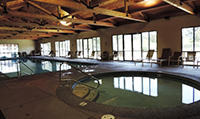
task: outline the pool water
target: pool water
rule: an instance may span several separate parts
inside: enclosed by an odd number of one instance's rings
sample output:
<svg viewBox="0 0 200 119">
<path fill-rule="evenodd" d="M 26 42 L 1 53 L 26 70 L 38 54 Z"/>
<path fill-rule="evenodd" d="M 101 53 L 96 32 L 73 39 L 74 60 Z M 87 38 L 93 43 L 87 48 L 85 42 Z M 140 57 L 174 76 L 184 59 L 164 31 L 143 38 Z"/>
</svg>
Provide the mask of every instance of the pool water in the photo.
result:
<svg viewBox="0 0 200 119">
<path fill-rule="evenodd" d="M 23 62 L 33 70 L 34 74 L 46 73 L 47 72 L 59 71 L 60 69 L 60 64 L 63 62 L 55 61 L 42 60 L 36 59 L 19 59 Z M 11 78 L 13 77 L 17 77 L 17 67 L 20 72 L 25 72 L 30 74 L 32 72 L 28 68 L 21 63 L 17 64 L 17 61 L 19 60 L 3 60 L 5 61 L 0 61 L 0 72 L 4 73 L 5 74 L 9 77 Z M 68 64 L 63 64 L 61 68 L 61 70 L 66 70 L 71 69 L 71 66 L 67 65 Z M 71 64 L 77 67 L 85 67 L 88 65 L 86 64 L 70 63 Z"/>
<path fill-rule="evenodd" d="M 134 75 L 134 73 L 130 75 L 117 75 L 98 77 L 100 80 L 101 85 L 98 89 L 99 93 L 99 97 L 96 100 L 96 102 L 104 104 L 109 105 L 120 107 L 144 108 L 170 107 L 172 107 L 180 105 L 189 104 L 198 101 L 200 98 L 200 89 L 199 87 L 192 84 L 187 84 L 181 81 L 181 79 L 175 79 L 159 76 L 148 76 L 144 76 Z M 94 80 L 89 79 L 82 81 L 85 83 L 91 85 L 96 86 L 96 82 L 94 82 Z"/>
</svg>

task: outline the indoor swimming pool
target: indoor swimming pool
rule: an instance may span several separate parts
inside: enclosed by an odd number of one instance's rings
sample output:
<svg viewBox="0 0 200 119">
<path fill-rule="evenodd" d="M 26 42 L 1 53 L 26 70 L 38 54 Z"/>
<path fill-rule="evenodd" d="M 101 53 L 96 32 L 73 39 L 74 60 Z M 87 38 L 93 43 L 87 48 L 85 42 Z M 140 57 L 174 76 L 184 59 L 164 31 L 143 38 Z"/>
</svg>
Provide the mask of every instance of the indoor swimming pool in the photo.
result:
<svg viewBox="0 0 200 119">
<path fill-rule="evenodd" d="M 125 74 L 113 73 L 110 75 L 102 76 L 98 77 L 100 84 L 99 88 L 97 89 L 99 94 L 95 101 L 102 104 L 118 107 L 139 108 L 151 108 L 170 107 L 174 107 L 187 104 L 190 104 L 199 100 L 200 98 L 200 89 L 199 85 L 187 81 L 182 77 L 176 77 L 172 76 L 168 77 L 167 75 L 163 76 L 162 74 L 151 74 L 149 75 L 145 74 L 145 75 L 138 73 L 127 73 Z M 87 84 L 95 87 L 97 82 L 91 79 L 83 79 L 83 82 Z"/>
<path fill-rule="evenodd" d="M 35 59 L 17 59 L 15 60 L 1 60 L 0 63 L 0 72 L 6 75 L 11 78 L 16 77 L 18 76 L 17 72 L 23 72 L 22 75 L 28 75 L 34 73 L 32 74 L 37 74 L 49 72 L 58 71 L 60 70 L 60 64 L 63 62 L 59 61 L 47 60 Z M 90 64 L 73 63 L 69 63 L 72 64 L 73 66 L 80 67 L 85 67 Z M 61 70 L 66 70 L 71 69 L 71 66 L 67 64 L 63 64 L 61 68 Z M 18 63 L 19 61 L 20 60 L 21 63 Z"/>
</svg>

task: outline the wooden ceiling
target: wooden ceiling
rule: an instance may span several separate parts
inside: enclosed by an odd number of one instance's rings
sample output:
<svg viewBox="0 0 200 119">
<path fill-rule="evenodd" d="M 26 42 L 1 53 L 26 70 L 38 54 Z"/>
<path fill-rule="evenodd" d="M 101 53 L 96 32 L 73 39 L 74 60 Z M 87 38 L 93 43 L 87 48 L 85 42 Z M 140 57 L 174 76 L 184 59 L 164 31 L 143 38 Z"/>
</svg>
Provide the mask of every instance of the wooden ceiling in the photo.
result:
<svg viewBox="0 0 200 119">
<path fill-rule="evenodd" d="M 0 8 L 0 39 L 34 39 L 32 40 L 43 38 L 56 37 L 60 35 L 65 35 L 104 28 L 110 28 L 132 23 L 136 23 L 140 22 L 142 23 L 151 22 L 152 20 L 164 18 L 167 19 L 174 16 L 184 15 L 188 14 L 195 15 L 200 12 L 200 0 L 0 0 L 1 7 Z"/>
</svg>

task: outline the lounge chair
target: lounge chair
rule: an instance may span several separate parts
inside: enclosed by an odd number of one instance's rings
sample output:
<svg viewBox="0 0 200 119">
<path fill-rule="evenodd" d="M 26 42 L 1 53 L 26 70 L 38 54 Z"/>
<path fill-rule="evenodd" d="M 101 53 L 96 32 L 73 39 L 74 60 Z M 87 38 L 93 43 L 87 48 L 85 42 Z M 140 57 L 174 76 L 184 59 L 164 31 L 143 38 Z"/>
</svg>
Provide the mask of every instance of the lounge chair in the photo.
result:
<svg viewBox="0 0 200 119">
<path fill-rule="evenodd" d="M 95 51 L 92 51 L 90 57 L 92 59 L 96 58 L 95 57 Z"/>
<path fill-rule="evenodd" d="M 110 54 L 109 59 L 109 60 L 113 60 L 118 58 L 118 51 L 114 51 L 113 54 Z"/>
<path fill-rule="evenodd" d="M 134 60 L 136 66 L 136 62 L 142 62 L 142 66 L 144 66 L 143 63 L 145 62 L 150 63 L 152 59 L 154 52 L 154 50 L 149 50 L 146 56 L 146 58 L 142 59 L 138 59 Z"/>
<path fill-rule="evenodd" d="M 73 57 L 72 56 L 72 52 L 70 51 L 69 50 L 66 57 L 69 58 Z"/>
<path fill-rule="evenodd" d="M 22 52 L 22 57 L 26 57 L 27 55 L 27 53 L 26 52 Z"/>
<path fill-rule="evenodd" d="M 164 48 L 162 51 L 162 56 L 160 58 L 156 59 L 152 59 L 151 63 L 151 67 L 152 67 L 152 63 L 156 63 L 161 65 L 159 66 L 167 65 L 169 58 L 171 55 L 171 49 L 169 48 Z"/>
<path fill-rule="evenodd" d="M 172 64 L 176 63 L 178 67 L 181 62 L 182 64 L 182 52 L 175 51 L 173 56 L 169 56 L 168 63 L 168 67 L 171 63 Z"/>
<path fill-rule="evenodd" d="M 22 53 L 20 52 L 18 52 L 18 57 L 22 57 Z"/>
<path fill-rule="evenodd" d="M 193 63 L 193 67 L 195 67 L 196 53 L 197 52 L 192 51 L 191 52 L 187 52 L 187 57 L 184 58 L 182 67 L 186 66 L 185 65 L 184 61 L 185 62 L 187 63 L 188 62 L 192 62 Z M 197 67 L 198 69 L 198 66 Z"/>
</svg>

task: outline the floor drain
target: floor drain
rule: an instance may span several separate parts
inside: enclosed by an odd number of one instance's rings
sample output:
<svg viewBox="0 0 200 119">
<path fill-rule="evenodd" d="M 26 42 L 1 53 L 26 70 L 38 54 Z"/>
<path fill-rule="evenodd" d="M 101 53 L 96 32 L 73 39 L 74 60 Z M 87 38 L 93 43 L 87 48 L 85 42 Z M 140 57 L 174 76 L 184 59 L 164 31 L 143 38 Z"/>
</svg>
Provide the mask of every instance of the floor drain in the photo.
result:
<svg viewBox="0 0 200 119">
<path fill-rule="evenodd" d="M 107 115 L 104 115 L 100 118 L 103 119 L 115 119 L 115 117 L 114 116 L 110 114 L 105 114 Z"/>
</svg>

